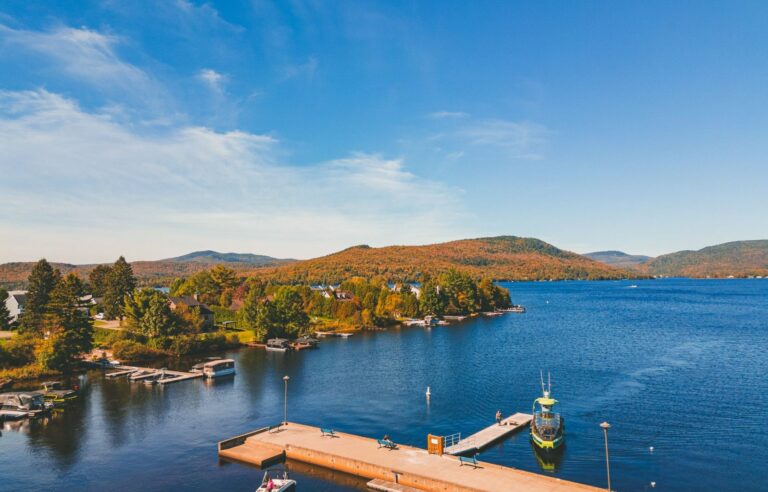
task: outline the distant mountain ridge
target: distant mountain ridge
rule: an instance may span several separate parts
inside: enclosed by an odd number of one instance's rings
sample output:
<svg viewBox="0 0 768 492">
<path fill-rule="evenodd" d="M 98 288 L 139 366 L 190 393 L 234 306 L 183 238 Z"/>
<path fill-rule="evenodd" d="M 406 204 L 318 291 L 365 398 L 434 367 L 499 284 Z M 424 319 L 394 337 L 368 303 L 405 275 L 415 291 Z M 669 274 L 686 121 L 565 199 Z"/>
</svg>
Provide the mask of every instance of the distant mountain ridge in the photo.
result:
<svg viewBox="0 0 768 492">
<path fill-rule="evenodd" d="M 239 272 L 249 271 L 263 267 L 279 265 L 296 261 L 291 259 L 279 259 L 263 255 L 231 253 L 221 253 L 211 250 L 195 252 L 173 258 L 154 261 L 130 261 L 134 274 L 142 284 L 161 284 L 170 282 L 173 278 L 192 275 L 197 272 L 209 269 L 218 264 L 222 264 Z M 24 286 L 35 262 L 12 262 L 0 265 L 0 287 L 13 288 L 20 288 Z M 59 269 L 63 274 L 76 273 L 83 279 L 87 279 L 88 275 L 98 264 L 84 264 L 80 265 L 51 262 L 52 267 Z"/>
<path fill-rule="evenodd" d="M 697 251 L 686 250 L 660 256 L 649 261 L 642 266 L 642 270 L 654 275 L 697 277 L 724 277 L 764 276 L 768 275 L 768 240 L 748 240 L 730 242 L 703 248 Z"/>
<path fill-rule="evenodd" d="M 383 276 L 390 280 L 403 280 L 418 281 L 430 276 L 453 268 L 478 277 L 483 276 L 498 280 L 613 279 L 645 275 L 612 267 L 571 252 L 565 251 L 538 239 L 512 236 L 499 236 L 455 241 L 419 246 L 390 246 L 377 248 L 364 245 L 356 246 L 322 257 L 274 267 L 266 267 L 250 273 L 255 276 L 279 282 L 296 283 L 336 283 L 353 276 L 370 277 Z"/>
<path fill-rule="evenodd" d="M 620 268 L 635 268 L 643 264 L 652 259 L 652 257 L 643 255 L 631 255 L 620 251 L 611 250 L 607 251 L 602 251 L 587 253 L 583 255 L 587 257 L 602 263 Z"/>
<path fill-rule="evenodd" d="M 258 265 L 273 264 L 277 262 L 284 262 L 297 261 L 292 259 L 280 259 L 264 255 L 260 255 L 248 253 L 222 253 L 211 250 L 198 251 L 172 258 L 165 259 L 159 261 L 174 262 L 223 263 L 246 263 L 254 265 Z"/>
</svg>

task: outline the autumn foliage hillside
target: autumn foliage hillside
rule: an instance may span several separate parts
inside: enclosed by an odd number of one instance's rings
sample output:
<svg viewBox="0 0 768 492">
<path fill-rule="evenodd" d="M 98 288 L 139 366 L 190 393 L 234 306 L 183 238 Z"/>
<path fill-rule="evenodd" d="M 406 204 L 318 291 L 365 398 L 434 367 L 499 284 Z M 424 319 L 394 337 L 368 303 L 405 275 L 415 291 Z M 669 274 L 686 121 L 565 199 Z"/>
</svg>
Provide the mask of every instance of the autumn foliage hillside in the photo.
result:
<svg viewBox="0 0 768 492">
<path fill-rule="evenodd" d="M 507 236 L 490 238 L 470 239 L 420 246 L 394 246 L 374 248 L 365 245 L 352 247 L 331 255 L 275 267 L 267 267 L 252 271 L 251 275 L 281 283 L 338 283 L 355 276 L 368 277 L 383 276 L 391 280 L 418 281 L 453 268 L 476 277 L 487 277 L 498 280 L 589 279 L 613 279 L 636 275 L 557 248 L 538 239 Z"/>
</svg>

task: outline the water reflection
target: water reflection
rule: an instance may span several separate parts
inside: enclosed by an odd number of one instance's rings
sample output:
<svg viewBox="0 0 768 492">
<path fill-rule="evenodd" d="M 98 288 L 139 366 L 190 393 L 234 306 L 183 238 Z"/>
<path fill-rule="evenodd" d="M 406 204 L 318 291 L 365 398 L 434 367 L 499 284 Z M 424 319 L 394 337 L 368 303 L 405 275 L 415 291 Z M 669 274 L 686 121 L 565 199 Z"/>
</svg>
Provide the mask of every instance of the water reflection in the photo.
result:
<svg viewBox="0 0 768 492">
<path fill-rule="evenodd" d="M 551 452 L 541 452 L 531 441 L 530 446 L 539 467 L 544 472 L 553 474 L 560 470 L 563 459 L 566 443 L 556 450 Z"/>
</svg>

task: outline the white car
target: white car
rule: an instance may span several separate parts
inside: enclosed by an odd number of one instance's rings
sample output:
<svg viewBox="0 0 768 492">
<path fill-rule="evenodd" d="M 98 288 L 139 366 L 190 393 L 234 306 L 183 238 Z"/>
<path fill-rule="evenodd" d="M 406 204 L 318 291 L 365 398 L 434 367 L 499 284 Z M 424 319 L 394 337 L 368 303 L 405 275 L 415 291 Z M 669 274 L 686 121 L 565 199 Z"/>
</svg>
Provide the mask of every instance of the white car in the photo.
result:
<svg viewBox="0 0 768 492">
<path fill-rule="evenodd" d="M 104 313 L 97 313 L 94 317 L 94 319 L 99 320 L 103 320 L 104 318 Z"/>
</svg>

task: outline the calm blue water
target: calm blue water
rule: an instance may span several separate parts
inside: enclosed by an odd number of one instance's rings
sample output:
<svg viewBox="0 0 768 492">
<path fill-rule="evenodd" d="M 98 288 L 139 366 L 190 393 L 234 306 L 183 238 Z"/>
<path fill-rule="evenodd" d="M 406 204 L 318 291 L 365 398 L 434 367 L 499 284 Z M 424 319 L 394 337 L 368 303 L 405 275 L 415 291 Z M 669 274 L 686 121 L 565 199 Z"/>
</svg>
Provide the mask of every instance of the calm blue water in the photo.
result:
<svg viewBox="0 0 768 492">
<path fill-rule="evenodd" d="M 532 400 L 539 395 L 539 369 L 552 372 L 554 394 L 567 421 L 567 446 L 559 464 L 541 466 L 524 432 L 482 453 L 480 459 L 604 487 L 605 481 L 603 438 L 599 422 L 609 420 L 613 487 L 620 491 L 643 491 L 654 480 L 658 490 L 767 490 L 760 473 L 768 459 L 768 280 L 664 280 L 623 282 L 509 283 L 514 301 L 526 305 L 528 314 L 478 319 L 447 327 L 398 329 L 324 341 L 320 350 L 280 355 L 249 348 L 229 354 L 238 360 L 238 374 L 233 380 L 208 383 L 193 381 L 157 388 L 104 379 L 98 371 L 87 374 L 84 399 L 48 422 L 32 422 L 17 428 L 7 422 L 0 438 L 0 490 L 253 490 L 263 472 L 243 465 L 218 463 L 215 442 L 282 419 L 283 375 L 289 374 L 289 419 L 374 437 L 387 433 L 397 441 L 424 447 L 427 434 L 471 433 L 491 423 L 498 408 L 505 412 L 530 411 Z M 299 490 L 365 490 L 363 480 L 289 462 L 288 467 L 300 483 Z M 433 395 L 428 405 L 423 393 L 429 384 Z"/>
</svg>

